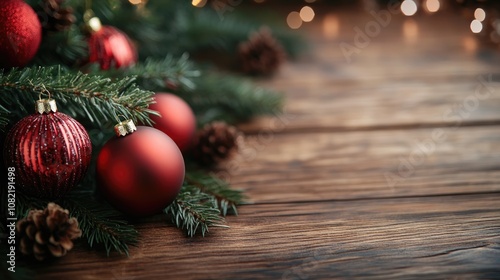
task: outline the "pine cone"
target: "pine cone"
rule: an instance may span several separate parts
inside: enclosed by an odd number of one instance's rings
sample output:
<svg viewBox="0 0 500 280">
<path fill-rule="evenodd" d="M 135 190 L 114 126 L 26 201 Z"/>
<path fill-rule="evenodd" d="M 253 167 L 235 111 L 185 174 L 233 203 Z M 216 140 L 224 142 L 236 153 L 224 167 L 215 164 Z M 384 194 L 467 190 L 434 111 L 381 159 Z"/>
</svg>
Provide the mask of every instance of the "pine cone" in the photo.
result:
<svg viewBox="0 0 500 280">
<path fill-rule="evenodd" d="M 73 9 L 70 7 L 63 7 L 64 0 L 42 0 L 39 5 L 40 5 L 40 10 L 38 14 L 43 27 L 44 31 L 53 31 L 57 32 L 66 30 L 77 20 L 73 13 Z"/>
<path fill-rule="evenodd" d="M 272 36 L 271 31 L 267 28 L 262 28 L 257 32 L 252 34 L 248 41 L 241 43 L 238 50 L 241 63 L 244 72 L 251 74 L 268 75 L 273 73 L 279 68 L 286 58 L 286 54 L 283 48 L 277 40 Z"/>
<path fill-rule="evenodd" d="M 223 122 L 213 122 L 213 123 L 205 125 L 205 127 L 198 132 L 194 140 L 193 156 L 203 164 L 212 165 L 219 163 L 231 157 L 238 149 L 238 143 L 241 136 L 237 129 L 232 126 L 230 126 Z"/>
<path fill-rule="evenodd" d="M 69 211 L 62 208 L 58 205 L 54 203 L 49 203 L 47 207 L 43 210 L 31 210 L 26 218 L 19 221 L 16 226 L 19 242 L 20 251 L 25 255 L 33 255 L 37 260 L 41 261 L 52 256 L 55 257 L 63 257 L 67 252 L 73 248 L 73 244 L 72 240 L 81 237 L 82 232 L 79 228 L 77 218 L 69 218 Z"/>
</svg>

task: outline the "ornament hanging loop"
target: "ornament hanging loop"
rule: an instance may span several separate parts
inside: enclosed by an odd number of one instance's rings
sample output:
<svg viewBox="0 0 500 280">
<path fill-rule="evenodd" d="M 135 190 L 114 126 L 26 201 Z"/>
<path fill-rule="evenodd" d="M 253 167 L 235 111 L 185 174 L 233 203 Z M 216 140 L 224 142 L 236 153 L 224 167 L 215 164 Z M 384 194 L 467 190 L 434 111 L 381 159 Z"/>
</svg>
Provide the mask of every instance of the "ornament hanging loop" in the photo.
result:
<svg viewBox="0 0 500 280">
<path fill-rule="evenodd" d="M 49 90 L 43 84 L 41 85 L 42 89 L 42 90 L 39 94 L 39 100 L 36 101 L 35 106 L 35 111 L 40 114 L 47 114 L 53 112 L 53 113 L 57 112 L 57 105 L 55 100 L 51 98 L 51 94 Z M 48 95 L 48 99 L 42 99 L 42 95 L 45 91 Z"/>
<path fill-rule="evenodd" d="M 102 29 L 102 24 L 99 18 L 95 16 L 95 15 L 92 9 L 92 1 L 90 0 L 86 0 L 85 3 L 85 10 L 83 18 L 84 20 L 85 26 L 85 30 L 89 33 L 91 34 L 97 32 Z"/>
<path fill-rule="evenodd" d="M 41 84 L 41 87 L 42 89 L 39 94 L 39 100 L 42 100 L 42 95 L 43 93 L 47 93 L 48 97 L 48 100 L 51 100 L 51 95 L 50 91 L 46 88 L 44 84 Z M 31 80 L 30 83 L 32 83 Z"/>
</svg>

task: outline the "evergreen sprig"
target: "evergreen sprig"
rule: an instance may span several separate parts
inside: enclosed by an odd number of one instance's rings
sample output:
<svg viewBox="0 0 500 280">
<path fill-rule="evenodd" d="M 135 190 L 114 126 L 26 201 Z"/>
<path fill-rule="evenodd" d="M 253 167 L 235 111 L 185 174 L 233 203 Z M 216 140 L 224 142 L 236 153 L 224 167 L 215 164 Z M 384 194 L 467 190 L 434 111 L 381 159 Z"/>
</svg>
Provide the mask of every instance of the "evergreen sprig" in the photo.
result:
<svg viewBox="0 0 500 280">
<path fill-rule="evenodd" d="M 188 102 L 197 116 L 198 122 L 201 125 L 217 120 L 221 120 L 230 123 L 234 123 L 246 121 L 256 116 L 263 115 L 272 115 L 281 113 L 283 102 L 283 96 L 271 90 L 265 89 L 254 84 L 246 79 L 236 76 L 229 76 L 222 73 L 208 73 L 205 71 L 200 77 L 193 79 L 196 86 L 196 90 L 190 90 L 180 89 L 175 92 Z"/>
<path fill-rule="evenodd" d="M 72 26 L 69 30 L 61 32 L 49 33 L 44 34 L 42 42 L 36 56 L 31 63 L 33 65 L 49 66 L 58 64 L 62 65 L 73 66 L 81 62 L 88 56 L 88 41 L 77 26 Z"/>
<path fill-rule="evenodd" d="M 232 190 L 228 184 L 214 176 L 197 171 L 191 171 L 186 173 L 184 184 L 180 193 L 172 204 L 167 207 L 164 211 L 175 225 L 185 231 L 187 235 L 191 237 L 200 232 L 204 237 L 208 232 L 210 227 L 214 226 L 219 227 L 225 227 L 223 216 L 232 213 L 237 214 L 236 206 L 244 203 L 244 194 L 239 190 Z"/>
<path fill-rule="evenodd" d="M 130 68 L 101 71 L 95 68 L 92 70 L 97 74 L 115 79 L 125 76 L 135 76 L 137 84 L 142 88 L 157 92 L 172 92 L 180 96 L 193 108 L 200 126 L 216 120 L 221 120 L 231 123 L 247 120 L 259 115 L 271 115 L 280 113 L 284 98 L 274 91 L 262 88 L 244 78 L 206 70 L 202 70 L 190 61 L 188 55 L 185 54 L 178 58 L 170 55 L 162 59 L 149 59 Z"/>
<path fill-rule="evenodd" d="M 186 90 L 194 90 L 196 87 L 193 78 L 199 77 L 201 73 L 189 59 L 189 54 L 184 54 L 177 58 L 171 55 L 167 55 L 164 59 L 157 59 L 147 58 L 144 62 L 140 62 L 132 67 L 120 69 L 113 69 L 105 71 L 101 71 L 94 69 L 95 73 L 105 76 L 115 78 L 119 78 L 125 76 L 132 76 L 136 77 L 136 83 L 143 88 L 147 90 L 156 91 L 174 90 L 178 88 L 182 88 Z"/>
<path fill-rule="evenodd" d="M 132 76 L 113 80 L 99 76 L 70 71 L 58 66 L 51 67 L 32 67 L 21 69 L 14 69 L 9 72 L 0 72 L 0 88 L 2 95 L 0 99 L 0 117 L 12 119 L 9 113 L 18 114 L 14 117 L 20 118 L 33 111 L 26 108 L 33 108 L 34 101 L 42 95 L 49 95 L 65 106 L 59 106 L 61 111 L 65 111 L 76 118 L 80 117 L 87 118 L 93 124 L 100 127 L 109 122 L 116 122 L 119 115 L 147 124 L 151 124 L 149 114 L 157 113 L 147 108 L 153 101 L 153 92 L 140 89 L 135 83 L 136 79 Z"/>
<path fill-rule="evenodd" d="M 90 247 L 98 245 L 103 245 L 108 256 L 112 250 L 120 253 L 124 253 L 128 256 L 129 245 L 136 245 L 139 235 L 134 226 L 123 220 L 116 218 L 121 215 L 109 206 L 97 202 L 95 198 L 90 195 L 86 196 L 79 195 L 64 201 L 63 206 L 70 210 L 70 215 L 77 218 L 82 231 L 82 235 L 87 241 Z"/>
<path fill-rule="evenodd" d="M 265 21 L 272 28 L 273 36 L 282 44 L 287 54 L 291 57 L 297 57 L 300 52 L 307 48 L 305 41 L 295 34 L 289 31 L 282 25 L 277 24 L 274 19 L 275 15 L 263 20 L 256 20 L 255 18 L 263 14 L 262 10 L 255 12 L 245 8 L 244 12 L 238 12 L 236 8 L 231 12 L 225 12 L 215 9 L 193 9 L 189 7 L 189 3 L 184 3 L 184 8 L 175 19 L 175 31 L 177 36 L 173 38 L 183 38 L 171 45 L 177 46 L 181 50 L 188 51 L 192 53 L 199 52 L 205 52 L 208 48 L 222 52 L 226 55 L 233 55 L 237 52 L 239 44 L 247 40 L 250 34 L 258 30 L 263 26 Z"/>
<path fill-rule="evenodd" d="M 231 189 L 228 183 L 212 175 L 207 174 L 202 172 L 191 172 L 187 173 L 185 179 L 186 183 L 197 188 L 202 192 L 210 195 L 215 199 L 222 216 L 226 216 L 228 213 L 233 213 L 237 215 L 237 205 L 240 205 L 244 203 L 245 196 L 243 194 L 241 190 L 237 190 Z"/>
<path fill-rule="evenodd" d="M 116 251 L 120 253 L 128 254 L 128 246 L 136 244 L 139 236 L 133 225 L 124 220 L 119 218 L 121 214 L 105 203 L 99 203 L 91 193 L 87 192 L 74 192 L 65 198 L 55 202 L 64 208 L 69 210 L 71 217 L 77 218 L 83 237 L 91 248 L 102 245 L 109 256 L 111 251 Z M 44 209 L 50 201 L 49 200 L 41 199 L 18 192 L 16 195 L 16 213 L 18 220 L 27 216 L 29 211 L 35 209 Z"/>
<path fill-rule="evenodd" d="M 290 57 L 295 57 L 307 47 L 305 41 L 299 36 L 288 29 L 286 25 L 276 19 L 276 15 L 271 13 L 265 14 L 262 9 L 252 11 L 246 7 L 233 7 L 228 1 L 211 1 L 211 5 L 207 5 L 202 9 L 194 8 L 190 1 L 166 1 L 148 1 L 143 17 L 133 16 L 116 16 L 111 19 L 113 25 L 127 31 L 130 36 L 142 42 L 149 42 L 160 43 L 164 46 L 158 51 L 148 45 L 148 52 L 142 52 L 147 56 L 158 56 L 166 51 L 173 54 L 180 54 L 186 52 L 204 54 L 208 51 L 218 51 L 220 55 L 230 56 L 234 57 L 241 42 L 247 41 L 250 34 L 259 29 L 264 25 L 268 26 L 273 30 L 273 34 L 283 46 Z M 134 24 L 130 24 L 131 17 L 135 20 Z M 138 26 L 141 28 L 131 28 L 130 26 Z M 148 22 L 154 23 L 151 27 Z M 164 32 L 151 32 L 155 30 Z M 157 12 L 161 10 L 161 15 Z M 217 2 L 221 5 L 215 5 Z"/>
<path fill-rule="evenodd" d="M 200 189 L 185 183 L 180 193 L 171 205 L 164 209 L 164 211 L 168 216 L 173 224 L 174 224 L 179 228 L 184 230 L 189 237 L 192 237 L 199 232 L 204 237 L 208 232 L 210 227 L 228 227 L 223 224 L 225 219 L 221 216 L 218 208 L 216 199 L 211 195 L 201 192 Z"/>
</svg>

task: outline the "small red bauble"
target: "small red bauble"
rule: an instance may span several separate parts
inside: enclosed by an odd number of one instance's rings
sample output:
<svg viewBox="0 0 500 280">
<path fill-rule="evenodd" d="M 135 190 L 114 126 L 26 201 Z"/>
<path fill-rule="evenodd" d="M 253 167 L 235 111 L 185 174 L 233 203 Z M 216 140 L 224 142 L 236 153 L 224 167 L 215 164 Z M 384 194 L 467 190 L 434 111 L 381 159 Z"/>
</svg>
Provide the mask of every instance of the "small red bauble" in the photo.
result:
<svg viewBox="0 0 500 280">
<path fill-rule="evenodd" d="M 30 6 L 21 0 L 2 0 L 0 7 L 0 68 L 21 67 L 27 64 L 35 55 L 40 45 L 42 36 L 42 29 L 41 24 L 36 14 Z"/>
<path fill-rule="evenodd" d="M 176 95 L 165 93 L 157 93 L 154 98 L 156 103 L 149 106 L 150 109 L 160 112 L 161 117 L 152 115 L 151 118 L 155 123 L 153 127 L 157 128 L 172 138 L 182 152 L 188 151 L 192 143 L 193 138 L 196 131 L 196 120 L 195 115 L 187 103 Z"/>
<path fill-rule="evenodd" d="M 127 129 L 126 133 L 121 133 L 124 137 L 117 136 L 109 140 L 104 146 L 98 155 L 96 171 L 99 190 L 112 206 L 126 214 L 132 216 L 145 216 L 158 213 L 172 202 L 180 191 L 183 183 L 185 172 L 184 160 L 180 151 L 174 142 L 164 133 L 151 127 L 141 126 L 135 127 L 131 121 L 126 121 L 117 125 Z"/>
<path fill-rule="evenodd" d="M 11 130 L 6 138 L 4 148 L 4 156 L 5 166 L 15 168 L 16 182 L 16 188 L 29 195 L 52 199 L 61 197 L 78 184 L 83 178 L 90 163 L 92 147 L 89 136 L 81 124 L 67 115 L 56 111 L 55 100 L 41 100 L 37 102 L 37 113 L 21 119 Z"/>
<path fill-rule="evenodd" d="M 137 50 L 127 35 L 116 28 L 109 26 L 99 26 L 98 30 L 91 34 L 88 40 L 89 48 L 89 63 L 98 63 L 103 70 L 107 70 L 111 68 L 119 68 L 131 66 L 137 62 Z"/>
</svg>

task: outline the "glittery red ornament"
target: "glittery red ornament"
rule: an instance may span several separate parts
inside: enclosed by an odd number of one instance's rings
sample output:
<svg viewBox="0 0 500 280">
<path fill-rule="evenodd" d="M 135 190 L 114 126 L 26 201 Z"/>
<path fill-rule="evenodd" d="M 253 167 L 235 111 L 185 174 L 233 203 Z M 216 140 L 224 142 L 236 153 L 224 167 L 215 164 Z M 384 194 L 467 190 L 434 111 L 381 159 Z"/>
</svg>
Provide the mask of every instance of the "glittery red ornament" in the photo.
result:
<svg viewBox="0 0 500 280">
<path fill-rule="evenodd" d="M 98 156 L 96 169 L 98 188 L 111 205 L 122 212 L 131 216 L 145 216 L 158 213 L 172 202 L 179 192 L 183 183 L 185 172 L 184 162 L 181 152 L 173 141 L 164 133 L 151 127 L 141 126 L 135 127 L 132 121 L 126 121 L 117 125 L 122 136 L 113 137 L 104 146 Z"/>
<path fill-rule="evenodd" d="M 116 28 L 109 26 L 101 26 L 99 21 L 94 27 L 94 30 L 88 39 L 89 49 L 89 63 L 98 63 L 103 70 L 107 70 L 111 68 L 119 68 L 131 66 L 137 62 L 137 50 L 127 35 Z M 99 20 L 97 18 L 93 18 L 94 22 Z"/>
<path fill-rule="evenodd" d="M 53 199 L 61 197 L 78 184 L 84 176 L 90 163 L 92 146 L 88 134 L 81 124 L 69 116 L 57 111 L 54 100 L 39 100 L 37 104 L 37 112 L 20 120 L 11 130 L 5 139 L 4 154 L 5 166 L 15 167 L 16 183 L 16 188 L 25 193 L 34 196 Z"/>
<path fill-rule="evenodd" d="M 196 119 L 192 110 L 186 102 L 177 96 L 169 93 L 157 93 L 154 98 L 156 102 L 155 104 L 151 104 L 149 108 L 158 112 L 162 115 L 160 117 L 152 115 L 151 119 L 155 122 L 154 127 L 160 130 L 172 138 L 182 152 L 188 151 L 191 146 L 194 135 L 196 131 Z"/>
<path fill-rule="evenodd" d="M 30 6 L 21 0 L 3 0 L 0 5 L 0 68 L 21 67 L 27 64 L 35 55 L 40 45 L 42 34 L 42 28 L 39 20 L 36 14 Z"/>
</svg>

